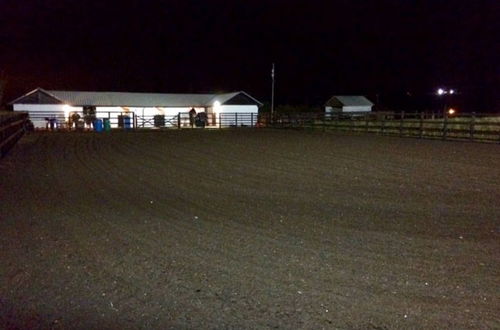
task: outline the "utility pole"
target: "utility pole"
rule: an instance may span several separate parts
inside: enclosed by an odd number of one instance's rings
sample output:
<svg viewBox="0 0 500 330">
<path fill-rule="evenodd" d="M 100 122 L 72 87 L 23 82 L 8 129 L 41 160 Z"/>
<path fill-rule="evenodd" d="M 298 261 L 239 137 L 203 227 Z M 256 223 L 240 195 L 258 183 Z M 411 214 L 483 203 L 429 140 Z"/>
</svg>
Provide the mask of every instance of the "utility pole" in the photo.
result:
<svg viewBox="0 0 500 330">
<path fill-rule="evenodd" d="M 272 80 L 272 87 L 271 104 L 271 122 L 273 121 L 274 107 L 274 94 L 275 76 L 275 67 L 273 62 L 272 65 L 272 70 L 271 74 Z"/>
</svg>

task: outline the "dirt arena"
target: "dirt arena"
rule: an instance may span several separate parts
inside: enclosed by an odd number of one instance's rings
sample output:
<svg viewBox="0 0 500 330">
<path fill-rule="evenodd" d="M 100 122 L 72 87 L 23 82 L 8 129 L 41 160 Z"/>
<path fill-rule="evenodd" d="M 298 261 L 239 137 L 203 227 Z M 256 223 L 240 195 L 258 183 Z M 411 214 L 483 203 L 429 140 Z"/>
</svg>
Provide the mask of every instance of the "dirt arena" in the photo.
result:
<svg viewBox="0 0 500 330">
<path fill-rule="evenodd" d="M 342 329 L 466 329 L 500 329 L 500 145 L 298 131 L 248 130 L 216 131 L 114 132 L 110 134 L 76 133 L 36 133 L 24 136 L 8 156 L 0 161 L 0 328 L 78 328 L 121 329 L 128 328 L 223 329 L 227 328 Z"/>
</svg>

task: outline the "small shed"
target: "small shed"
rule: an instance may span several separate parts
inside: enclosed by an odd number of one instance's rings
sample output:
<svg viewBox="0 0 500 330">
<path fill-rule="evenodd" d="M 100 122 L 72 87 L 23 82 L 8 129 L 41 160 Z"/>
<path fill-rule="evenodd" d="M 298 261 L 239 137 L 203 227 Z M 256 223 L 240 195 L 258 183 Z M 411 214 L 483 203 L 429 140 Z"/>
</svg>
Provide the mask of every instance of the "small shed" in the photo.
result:
<svg viewBox="0 0 500 330">
<path fill-rule="evenodd" d="M 334 113 L 357 112 L 370 112 L 374 104 L 364 96 L 351 95 L 349 96 L 332 96 L 325 104 L 325 113 L 328 114 Z"/>
</svg>

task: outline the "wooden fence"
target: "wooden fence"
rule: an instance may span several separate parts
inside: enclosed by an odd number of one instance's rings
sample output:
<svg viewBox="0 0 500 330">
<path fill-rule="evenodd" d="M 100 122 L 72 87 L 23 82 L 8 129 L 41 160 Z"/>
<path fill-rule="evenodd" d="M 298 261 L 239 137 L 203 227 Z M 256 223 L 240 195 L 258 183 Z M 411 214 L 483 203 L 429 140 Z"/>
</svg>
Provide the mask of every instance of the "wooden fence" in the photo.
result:
<svg viewBox="0 0 500 330">
<path fill-rule="evenodd" d="M 409 137 L 430 138 L 448 140 L 463 140 L 500 143 L 500 114 L 461 114 L 457 116 L 439 116 L 429 113 L 413 113 L 372 112 L 368 113 L 351 113 L 333 114 L 313 113 L 277 114 L 272 121 L 272 126 L 279 128 L 302 128 L 356 132 L 376 133 L 386 135 L 392 135 Z"/>
<path fill-rule="evenodd" d="M 7 154 L 7 153 L 23 135 L 25 131 L 26 124 L 28 119 L 28 113 L 22 113 L 0 112 L 0 159 Z"/>
<path fill-rule="evenodd" d="M 290 128 L 374 133 L 388 135 L 449 140 L 463 140 L 500 143 L 500 114 L 478 114 L 474 113 L 455 115 L 451 116 L 431 113 L 379 112 L 353 112 L 351 113 L 290 113 L 286 114 L 278 113 L 271 119 L 268 114 L 246 113 L 228 113 L 208 114 L 205 123 L 207 128 L 255 127 Z M 113 112 L 98 113 L 95 117 L 109 120 L 112 127 L 129 129 L 140 128 L 188 128 L 194 126 L 188 113 L 181 112 L 173 116 L 140 116 L 133 113 L 126 115 L 127 121 L 120 124 L 120 118 L 125 116 L 120 112 Z M 0 120 L 0 143 L 2 155 L 12 146 L 22 134 L 27 115 L 9 112 L 3 115 Z M 56 129 L 67 128 L 64 121 L 64 114 L 58 113 L 38 113 L 31 116 L 32 121 L 38 120 L 46 127 L 45 121 L 49 118 L 55 118 L 62 116 Z"/>
</svg>

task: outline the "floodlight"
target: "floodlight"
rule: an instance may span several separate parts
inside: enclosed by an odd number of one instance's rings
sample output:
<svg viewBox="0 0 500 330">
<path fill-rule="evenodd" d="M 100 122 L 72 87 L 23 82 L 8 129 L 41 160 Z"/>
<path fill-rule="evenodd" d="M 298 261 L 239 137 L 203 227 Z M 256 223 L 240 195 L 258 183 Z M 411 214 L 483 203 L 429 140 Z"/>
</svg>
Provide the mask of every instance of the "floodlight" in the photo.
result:
<svg viewBox="0 0 500 330">
<path fill-rule="evenodd" d="M 213 105 L 214 109 L 215 112 L 219 112 L 221 109 L 221 103 L 219 101 L 215 101 Z"/>
</svg>

